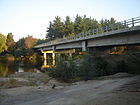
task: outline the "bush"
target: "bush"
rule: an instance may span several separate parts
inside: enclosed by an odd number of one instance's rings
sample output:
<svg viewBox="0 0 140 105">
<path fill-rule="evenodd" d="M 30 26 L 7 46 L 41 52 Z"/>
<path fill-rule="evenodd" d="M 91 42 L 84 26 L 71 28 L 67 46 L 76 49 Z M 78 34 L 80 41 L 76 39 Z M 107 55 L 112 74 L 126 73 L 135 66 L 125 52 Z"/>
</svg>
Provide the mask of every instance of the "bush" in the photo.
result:
<svg viewBox="0 0 140 105">
<path fill-rule="evenodd" d="M 140 74 L 140 65 L 139 67 L 140 63 L 140 55 L 138 54 L 131 54 L 127 55 L 125 60 L 126 70 L 128 73 L 139 74 Z"/>
<path fill-rule="evenodd" d="M 91 56 L 87 54 L 87 55 L 84 56 L 84 59 L 79 69 L 80 72 L 79 72 L 81 79 L 88 80 L 89 79 L 93 79 L 95 77 L 106 75 L 106 72 L 107 62 L 100 57 Z"/>
<path fill-rule="evenodd" d="M 91 55 L 86 54 L 82 57 L 83 59 L 79 61 L 82 61 L 80 65 L 77 65 L 77 62 L 74 61 L 76 60 L 70 59 L 67 61 L 62 61 L 60 58 L 59 61 L 57 63 L 56 67 L 54 68 L 49 69 L 49 76 L 53 77 L 59 80 L 66 82 L 71 82 L 76 81 L 80 79 L 83 80 L 87 80 L 92 79 L 99 76 L 107 75 L 107 71 L 106 68 L 108 64 L 107 63 L 103 58 L 99 57 L 89 56 Z"/>
<path fill-rule="evenodd" d="M 120 72 L 124 72 L 136 74 L 140 74 L 140 65 L 139 67 L 140 61 L 140 55 L 138 54 L 134 54 L 130 53 L 132 54 L 120 55 L 114 56 L 116 55 L 112 56 L 108 56 L 111 58 L 109 59 L 107 59 L 106 58 L 108 57 L 103 58 L 105 59 L 108 60 L 107 61 L 108 63 L 107 69 L 108 75 L 114 74 Z"/>
<path fill-rule="evenodd" d="M 123 60 L 119 61 L 111 60 L 113 61 L 109 61 L 107 67 L 107 75 L 111 75 L 119 72 L 125 72 L 126 70 L 126 66 L 124 61 Z"/>
<path fill-rule="evenodd" d="M 64 62 L 61 60 L 60 59 L 58 63 L 57 61 L 57 64 L 55 68 L 51 68 L 48 74 L 49 74 L 49 76 L 53 77 L 61 81 L 66 82 L 71 82 L 77 75 L 77 69 L 75 63 L 71 60 L 70 60 L 66 62 L 67 61 Z"/>
<path fill-rule="evenodd" d="M 79 80 L 88 80 L 96 78 L 96 77 L 110 75 L 121 72 L 133 73 L 137 74 L 140 73 L 140 65 L 139 67 L 140 61 L 140 55 L 130 54 L 132 55 L 118 55 L 116 56 L 114 55 L 102 57 L 97 56 L 99 57 L 88 55 L 90 54 L 86 54 L 78 60 L 68 59 L 68 61 L 64 61 L 61 59 L 58 60 L 55 68 L 51 68 L 49 71 L 49 76 L 53 77 L 59 80 L 66 82 L 71 82 Z"/>
</svg>

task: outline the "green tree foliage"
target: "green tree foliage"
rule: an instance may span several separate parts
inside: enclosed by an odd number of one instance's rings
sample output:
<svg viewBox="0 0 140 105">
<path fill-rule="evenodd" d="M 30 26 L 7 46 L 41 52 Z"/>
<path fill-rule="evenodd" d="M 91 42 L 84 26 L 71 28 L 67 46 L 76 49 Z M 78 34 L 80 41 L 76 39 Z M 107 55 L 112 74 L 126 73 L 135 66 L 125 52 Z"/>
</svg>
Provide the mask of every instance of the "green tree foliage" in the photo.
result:
<svg viewBox="0 0 140 105">
<path fill-rule="evenodd" d="M 98 77 L 103 76 L 110 75 L 121 72 L 125 72 L 135 74 L 140 74 L 140 65 L 139 67 L 140 61 L 140 54 L 138 53 L 132 54 L 134 53 L 123 55 L 116 55 L 98 56 L 91 55 L 86 53 L 81 59 L 77 60 L 71 59 L 67 59 L 69 60 L 65 61 L 60 58 L 59 59 L 55 68 L 52 68 L 48 71 L 47 71 L 49 75 L 50 76 L 62 81 L 67 82 L 73 82 L 79 80 L 86 80 L 95 79 Z"/>
<path fill-rule="evenodd" d="M 23 48 L 24 44 L 24 38 L 19 39 L 16 43 L 15 48 L 15 56 L 18 57 L 26 55 L 24 53 L 24 46 Z"/>
<path fill-rule="evenodd" d="M 99 27 L 100 26 L 102 25 L 100 24 L 99 23 L 96 19 L 92 19 L 92 25 L 91 29 L 95 29 Z"/>
<path fill-rule="evenodd" d="M 84 32 L 86 32 L 92 29 L 95 29 L 101 27 L 105 30 L 107 25 L 110 29 L 111 25 L 112 24 L 116 23 L 116 20 L 113 18 L 109 19 L 111 20 L 103 19 L 99 22 L 95 19 L 93 18 L 92 20 L 91 16 L 89 19 L 85 14 L 84 17 L 80 16 L 77 14 L 74 21 L 71 20 L 69 16 L 67 16 L 65 20 L 62 22 L 60 17 L 58 16 L 54 18 L 56 19 L 52 21 L 54 22 L 50 22 L 49 27 L 48 27 L 46 32 L 47 32 L 46 38 L 50 40 L 58 38 L 62 38 L 64 36 L 74 35 L 77 34 Z"/>
<path fill-rule="evenodd" d="M 77 81 L 79 79 L 83 80 L 87 80 L 92 79 L 96 77 L 107 75 L 107 67 L 108 63 L 102 58 L 100 57 L 90 56 L 89 54 L 85 54 L 82 58 L 82 59 L 78 65 L 77 61 L 73 60 L 72 58 L 67 60 L 67 61 L 62 60 L 62 58 L 59 58 L 58 62 L 57 60 L 57 64 L 56 67 L 51 69 L 51 70 L 48 71 L 50 76 L 62 81 L 66 82 L 70 82 Z"/>
<path fill-rule="evenodd" d="M 65 23 L 61 22 L 61 19 L 58 15 L 57 18 L 56 16 L 53 24 L 53 28 L 55 31 L 54 30 L 55 35 L 53 35 L 59 38 L 63 37 L 64 33 L 64 24 Z"/>
<path fill-rule="evenodd" d="M 24 42 L 24 38 L 19 39 L 16 43 L 16 49 L 19 48 L 23 48 Z"/>
<path fill-rule="evenodd" d="M 36 45 L 44 43 L 48 40 L 45 39 L 37 39 Z"/>
<path fill-rule="evenodd" d="M 6 39 L 6 37 L 2 34 L 0 32 L 0 53 L 1 53 L 7 50 Z"/>
<path fill-rule="evenodd" d="M 58 15 L 57 17 L 56 15 L 55 20 L 53 20 L 53 25 L 51 21 L 49 27 L 47 31 L 48 33 L 46 37 L 47 39 L 50 38 L 51 39 L 56 38 L 60 38 L 64 36 L 64 24 L 65 23 L 61 22 L 61 19 Z"/>
<path fill-rule="evenodd" d="M 110 24 L 112 24 L 116 23 L 116 20 L 112 17 L 110 20 Z"/>
<path fill-rule="evenodd" d="M 75 34 L 77 34 L 83 31 L 84 31 L 84 24 L 83 20 L 81 16 L 77 15 L 75 19 L 74 26 Z"/>
<path fill-rule="evenodd" d="M 46 33 L 47 31 L 46 38 L 47 39 L 52 39 L 56 37 L 55 34 L 55 30 L 53 28 L 51 20 L 49 26 L 49 28 L 48 26 Z"/>
<path fill-rule="evenodd" d="M 103 58 L 99 57 L 91 56 L 87 54 L 85 56 L 84 54 L 84 59 L 79 69 L 80 69 L 80 73 L 79 73 L 81 78 L 85 80 L 92 79 L 93 77 L 97 77 L 102 76 L 108 74 L 106 72 L 107 64 L 108 64 Z"/>
<path fill-rule="evenodd" d="M 8 52 L 9 54 L 13 54 L 14 49 L 15 45 L 15 41 L 14 41 L 12 33 L 8 33 L 6 41 L 6 44 L 8 48 Z"/>
<path fill-rule="evenodd" d="M 49 72 L 49 76 L 53 77 L 61 81 L 66 82 L 71 82 L 72 80 L 73 79 L 77 76 L 78 72 L 77 74 L 77 69 L 75 64 L 72 59 L 70 59 L 66 62 L 62 61 L 64 60 L 60 58 L 59 57 L 55 68 L 51 68 L 51 70 Z"/>
<path fill-rule="evenodd" d="M 34 37 L 28 35 L 27 37 L 19 39 L 16 43 L 15 48 L 15 56 L 19 57 L 22 56 L 31 56 L 34 52 L 32 48 L 34 47 L 34 44 L 35 46 L 38 40 L 36 38 L 32 38 Z"/>
<path fill-rule="evenodd" d="M 110 28 L 111 28 L 111 24 L 115 24 L 116 22 L 117 21 L 113 18 L 109 19 L 111 20 L 104 19 L 106 20 L 102 19 L 100 22 L 101 26 L 105 31 L 107 27 Z M 108 30 L 109 30 L 109 29 L 108 28 Z"/>
<path fill-rule="evenodd" d="M 65 36 L 69 35 L 73 35 L 74 34 L 74 30 L 73 23 L 68 15 L 66 18 L 66 20 L 64 24 L 64 34 Z"/>
</svg>

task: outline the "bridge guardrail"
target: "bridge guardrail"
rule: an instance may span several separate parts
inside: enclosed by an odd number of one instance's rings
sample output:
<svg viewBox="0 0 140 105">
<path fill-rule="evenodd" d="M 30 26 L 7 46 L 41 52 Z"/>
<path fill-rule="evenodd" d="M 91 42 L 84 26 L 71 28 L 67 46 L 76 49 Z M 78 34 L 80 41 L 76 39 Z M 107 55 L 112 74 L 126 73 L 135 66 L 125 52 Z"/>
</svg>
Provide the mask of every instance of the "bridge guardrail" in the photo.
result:
<svg viewBox="0 0 140 105">
<path fill-rule="evenodd" d="M 114 31 L 122 29 L 129 28 L 140 25 L 140 16 L 138 17 L 137 17 L 129 19 L 119 22 L 105 26 L 94 29 L 92 29 L 86 32 L 82 32 L 78 34 L 74 35 L 72 35 L 58 39 L 53 40 L 49 42 L 42 44 L 36 46 L 36 48 L 45 46 L 46 45 L 51 45 L 56 44 L 62 42 L 62 43 L 66 41 L 74 40 L 78 40 L 83 39 L 89 36 L 92 36 L 98 34 L 102 34 L 102 33 Z"/>
</svg>

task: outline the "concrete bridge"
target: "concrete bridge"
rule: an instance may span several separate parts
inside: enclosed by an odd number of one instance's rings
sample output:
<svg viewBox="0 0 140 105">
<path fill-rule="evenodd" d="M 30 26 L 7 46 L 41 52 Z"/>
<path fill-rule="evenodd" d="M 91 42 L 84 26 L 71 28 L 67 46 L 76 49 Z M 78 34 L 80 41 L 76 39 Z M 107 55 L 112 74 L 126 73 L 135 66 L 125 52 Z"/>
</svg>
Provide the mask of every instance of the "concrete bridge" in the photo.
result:
<svg viewBox="0 0 140 105">
<path fill-rule="evenodd" d="M 44 54 L 45 60 L 46 58 L 46 53 L 52 53 L 53 58 L 55 58 L 55 54 L 53 53 L 61 53 L 63 50 L 63 53 L 74 53 L 76 49 L 81 49 L 81 51 L 90 51 L 90 49 L 100 47 L 117 46 L 135 45 L 140 44 L 140 17 L 135 17 L 137 18 L 134 18 L 122 21 L 123 22 L 118 22 L 114 24 L 112 24 L 108 26 L 102 27 L 98 27 L 100 28 L 90 30 L 87 32 L 83 32 L 76 35 L 72 35 L 67 37 L 65 37 L 48 42 L 35 46 L 34 48 L 39 50 L 43 52 Z"/>
</svg>

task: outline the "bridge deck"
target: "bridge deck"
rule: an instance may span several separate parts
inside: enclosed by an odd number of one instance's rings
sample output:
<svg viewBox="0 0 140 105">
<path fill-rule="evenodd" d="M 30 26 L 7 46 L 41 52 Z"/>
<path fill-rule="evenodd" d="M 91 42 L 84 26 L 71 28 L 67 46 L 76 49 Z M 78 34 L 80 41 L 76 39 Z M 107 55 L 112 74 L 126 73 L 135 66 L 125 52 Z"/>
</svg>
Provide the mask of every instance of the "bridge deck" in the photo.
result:
<svg viewBox="0 0 140 105">
<path fill-rule="evenodd" d="M 116 44 L 124 44 L 122 43 L 124 40 L 126 44 L 127 44 L 126 40 L 127 42 L 130 39 L 134 40 L 133 41 L 132 45 L 134 42 L 135 41 L 135 43 L 140 43 L 140 17 L 136 17 L 136 18 L 129 19 L 122 22 L 118 22 L 109 26 L 97 28 L 97 29 L 90 30 L 87 32 L 80 33 L 76 35 L 73 35 L 66 37 L 58 39 L 45 43 L 36 46 L 33 48 L 46 48 L 51 50 L 52 48 L 52 46 L 57 46 L 58 49 L 62 49 L 66 47 L 63 46 L 68 46 L 65 48 L 73 48 L 73 47 L 77 48 L 81 48 L 82 46 L 82 41 L 86 41 L 91 40 L 87 43 L 90 44 L 86 46 L 90 47 L 95 46 L 99 46 L 99 40 L 98 41 L 95 41 L 95 39 L 99 39 L 100 39 L 100 42 L 105 40 L 101 40 L 103 38 L 105 38 L 106 42 L 107 42 L 107 40 L 114 40 L 114 41 L 119 40 Z M 136 35 L 132 37 L 130 37 L 130 35 L 127 33 L 131 33 L 134 32 L 138 35 Z M 118 37 L 118 35 L 124 35 L 125 35 L 125 39 L 123 36 L 122 37 Z M 108 43 L 113 44 L 112 41 L 108 41 L 108 42 Z M 135 37 L 135 40 L 132 39 L 134 39 L 133 37 Z M 130 42 L 128 42 L 129 45 L 129 43 L 132 44 Z M 106 44 L 101 44 L 103 45 L 105 45 Z M 109 36 L 112 36 L 110 37 L 109 39 Z M 108 37 L 107 39 L 105 37 Z M 90 45 L 93 44 L 94 43 L 94 45 Z M 116 39 L 119 38 L 121 39 Z M 129 35 L 129 37 L 127 36 Z M 94 40 L 94 42 L 92 41 Z M 112 39 L 111 38 L 112 37 Z"/>
</svg>

